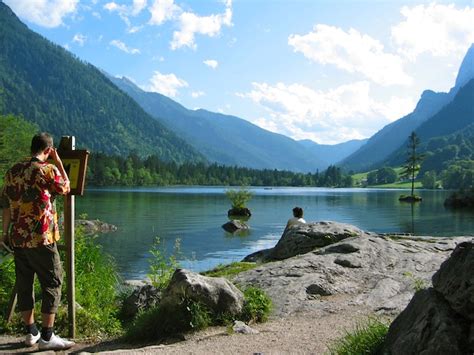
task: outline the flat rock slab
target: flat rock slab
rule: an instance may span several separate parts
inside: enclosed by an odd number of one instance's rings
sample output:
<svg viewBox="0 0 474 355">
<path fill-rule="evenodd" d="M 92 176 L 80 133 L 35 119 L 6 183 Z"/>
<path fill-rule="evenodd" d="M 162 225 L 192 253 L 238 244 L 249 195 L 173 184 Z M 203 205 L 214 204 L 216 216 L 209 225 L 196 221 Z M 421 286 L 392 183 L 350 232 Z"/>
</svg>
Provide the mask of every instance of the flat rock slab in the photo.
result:
<svg viewBox="0 0 474 355">
<path fill-rule="evenodd" d="M 425 237 L 398 237 L 380 236 L 365 232 L 356 237 L 350 237 L 336 243 L 302 255 L 298 255 L 285 260 L 266 263 L 252 270 L 239 274 L 233 281 L 242 285 L 253 285 L 264 289 L 274 302 L 274 316 L 283 316 L 308 309 L 326 307 L 324 298 L 340 295 L 350 295 L 350 302 L 354 305 L 364 305 L 373 311 L 390 315 L 395 315 L 402 311 L 410 301 L 416 289 L 431 286 L 431 277 L 459 243 L 474 240 L 474 237 L 433 238 Z"/>
</svg>

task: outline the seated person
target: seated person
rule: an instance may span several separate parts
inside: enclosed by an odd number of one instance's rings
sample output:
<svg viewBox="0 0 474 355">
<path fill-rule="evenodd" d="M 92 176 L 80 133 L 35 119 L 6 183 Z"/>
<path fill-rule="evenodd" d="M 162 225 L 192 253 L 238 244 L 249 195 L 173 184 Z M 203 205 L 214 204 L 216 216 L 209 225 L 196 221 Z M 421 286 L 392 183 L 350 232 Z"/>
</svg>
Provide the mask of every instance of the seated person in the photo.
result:
<svg viewBox="0 0 474 355">
<path fill-rule="evenodd" d="M 303 218 L 303 209 L 299 207 L 296 207 L 292 209 L 294 218 L 289 219 L 285 228 L 285 232 L 291 227 L 298 224 L 305 224 L 306 222 Z"/>
</svg>

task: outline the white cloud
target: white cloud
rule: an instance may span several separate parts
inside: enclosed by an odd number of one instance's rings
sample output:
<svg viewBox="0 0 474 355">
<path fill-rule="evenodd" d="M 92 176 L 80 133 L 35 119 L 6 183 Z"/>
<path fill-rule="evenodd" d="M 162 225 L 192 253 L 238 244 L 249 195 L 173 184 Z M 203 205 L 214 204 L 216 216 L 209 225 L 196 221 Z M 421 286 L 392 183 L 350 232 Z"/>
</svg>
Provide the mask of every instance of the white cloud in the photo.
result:
<svg viewBox="0 0 474 355">
<path fill-rule="evenodd" d="M 191 94 L 192 98 L 198 98 L 205 95 L 206 94 L 202 91 L 195 91 L 197 92 L 192 92 Z"/>
<path fill-rule="evenodd" d="M 391 29 L 392 39 L 396 45 L 400 47 L 399 52 L 411 60 L 415 60 L 418 55 L 426 52 L 436 56 L 447 56 L 453 54 L 463 54 L 474 40 L 474 8 L 468 7 L 461 9 L 456 8 L 454 4 L 446 5 L 432 3 L 428 5 L 420 5 L 412 7 L 404 6 L 401 10 L 401 14 L 406 18 Z"/>
<path fill-rule="evenodd" d="M 188 83 L 184 80 L 179 78 L 173 73 L 169 74 L 163 74 L 156 70 L 153 75 L 149 80 L 150 84 L 143 89 L 147 91 L 157 92 L 170 97 L 177 97 L 179 88 L 189 87 Z"/>
<path fill-rule="evenodd" d="M 79 44 L 79 46 L 83 46 L 87 39 L 87 37 L 79 33 L 75 34 L 72 41 L 75 43 Z"/>
<path fill-rule="evenodd" d="M 195 33 L 213 37 L 219 35 L 222 27 L 225 26 L 232 27 L 232 16 L 231 1 L 226 2 L 226 11 L 222 14 L 215 14 L 208 16 L 199 16 L 190 12 L 183 12 L 179 17 L 180 30 L 174 32 L 170 48 L 174 50 L 183 47 L 189 47 L 193 49 L 197 48 L 195 41 Z"/>
<path fill-rule="evenodd" d="M 95 11 L 93 12 L 92 13 L 92 14 L 95 18 L 100 19 L 101 19 L 101 16 L 99 12 Z"/>
<path fill-rule="evenodd" d="M 180 7 L 174 4 L 174 0 L 155 0 L 149 10 L 151 14 L 151 19 L 149 20 L 149 24 L 154 25 L 161 25 L 166 21 L 174 19 L 182 11 Z"/>
<path fill-rule="evenodd" d="M 322 24 L 314 25 L 313 31 L 305 35 L 289 35 L 288 44 L 293 47 L 295 52 L 301 52 L 304 56 L 313 61 L 323 64 L 330 64 L 351 73 L 358 72 L 374 82 L 383 85 L 410 85 L 413 79 L 404 71 L 402 59 L 399 56 L 385 52 L 383 44 L 379 41 L 352 28 L 347 32 L 339 28 Z"/>
<path fill-rule="evenodd" d="M 127 27 L 127 31 L 130 33 L 134 33 L 141 29 L 142 26 L 132 26 L 131 22 L 129 17 L 133 17 L 138 15 L 146 8 L 147 4 L 147 0 L 133 0 L 133 2 L 130 6 L 114 3 L 116 2 L 109 2 L 104 5 L 103 8 L 111 12 L 117 12 L 122 20 L 126 23 Z"/>
<path fill-rule="evenodd" d="M 63 18 L 76 12 L 79 0 L 42 0 L 38 1 L 24 0 L 4 0 L 5 3 L 12 8 L 12 9 L 18 16 L 38 25 L 50 28 L 57 27 L 63 24 Z"/>
<path fill-rule="evenodd" d="M 140 50 L 135 48 L 131 48 L 129 47 L 123 42 L 119 40 L 112 40 L 109 44 L 129 54 L 140 54 Z"/>
<path fill-rule="evenodd" d="M 215 60 L 210 59 L 208 60 L 203 61 L 204 64 L 213 69 L 216 69 L 217 68 L 219 63 Z"/>
<path fill-rule="evenodd" d="M 370 83 L 365 80 L 348 85 L 344 85 L 325 92 L 314 90 L 303 85 L 278 83 L 273 86 L 266 83 L 253 83 L 253 88 L 250 92 L 237 94 L 240 97 L 247 98 L 261 105 L 267 112 L 267 116 L 254 119 L 254 123 L 266 129 L 290 136 L 296 139 L 311 139 L 321 143 L 332 144 L 354 139 L 364 138 L 370 136 L 386 124 L 405 115 L 413 109 L 415 104 L 412 100 L 393 97 L 385 103 L 375 101 L 370 95 Z"/>
</svg>

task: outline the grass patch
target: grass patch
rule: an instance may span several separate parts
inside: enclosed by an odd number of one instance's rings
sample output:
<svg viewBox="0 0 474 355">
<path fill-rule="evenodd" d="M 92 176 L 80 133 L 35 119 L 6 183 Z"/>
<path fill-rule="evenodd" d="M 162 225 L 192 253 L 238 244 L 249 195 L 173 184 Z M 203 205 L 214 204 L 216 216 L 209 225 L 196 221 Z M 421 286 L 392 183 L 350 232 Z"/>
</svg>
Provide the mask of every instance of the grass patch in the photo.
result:
<svg viewBox="0 0 474 355">
<path fill-rule="evenodd" d="M 212 277 L 221 277 L 230 278 L 239 274 L 239 273 L 253 269 L 259 265 L 257 263 L 249 262 L 234 262 L 227 265 L 221 264 L 213 269 L 200 273 L 205 276 Z"/>
<path fill-rule="evenodd" d="M 357 325 L 354 331 L 348 332 L 340 339 L 336 341 L 333 345 L 329 347 L 329 354 L 334 355 L 356 355 L 361 354 L 374 355 L 378 353 L 388 331 L 389 326 L 383 322 L 374 318 L 369 318 L 368 320 Z"/>
</svg>

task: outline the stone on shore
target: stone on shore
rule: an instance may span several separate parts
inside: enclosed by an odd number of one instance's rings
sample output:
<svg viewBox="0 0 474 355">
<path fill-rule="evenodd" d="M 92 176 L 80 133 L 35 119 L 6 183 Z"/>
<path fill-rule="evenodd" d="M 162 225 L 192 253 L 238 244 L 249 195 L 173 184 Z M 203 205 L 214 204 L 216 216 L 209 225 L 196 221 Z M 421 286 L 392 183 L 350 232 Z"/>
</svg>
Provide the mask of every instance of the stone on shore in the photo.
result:
<svg viewBox="0 0 474 355">
<path fill-rule="evenodd" d="M 296 255 L 304 254 L 314 250 L 314 249 L 324 247 L 350 237 L 358 237 L 371 235 L 371 234 L 361 230 L 354 226 L 346 224 L 329 221 L 323 221 L 312 223 L 295 225 L 287 229 L 274 248 L 256 252 L 246 257 L 243 261 L 262 262 L 287 259 Z"/>
<path fill-rule="evenodd" d="M 218 278 L 208 277 L 183 269 L 177 269 L 173 275 L 169 285 L 163 293 L 163 298 L 161 304 L 172 307 L 182 303 L 183 298 L 189 299 L 195 302 L 200 302 L 206 306 L 216 314 L 222 314 L 226 313 L 232 315 L 239 314 L 242 310 L 244 299 L 243 293 L 227 279 L 223 278 Z"/>
<path fill-rule="evenodd" d="M 382 354 L 474 354 L 474 346 L 473 332 L 474 324 L 474 242 L 466 242 L 458 245 L 449 259 L 445 261 L 433 277 L 433 288 L 418 291 L 412 299 L 407 307 L 395 320 L 391 325 L 383 346 Z"/>
<path fill-rule="evenodd" d="M 342 231 L 332 235 L 329 239 L 336 243 L 318 249 L 317 245 L 311 251 L 283 260 L 262 264 L 255 268 L 237 275 L 233 281 L 244 286 L 253 286 L 262 288 L 272 300 L 274 305 L 274 316 L 283 316 L 304 310 L 320 310 L 337 313 L 337 302 L 325 302 L 333 297 L 343 296 L 350 305 L 365 307 L 373 312 L 391 315 L 396 315 L 404 309 L 419 286 L 431 286 L 431 277 L 459 243 L 474 240 L 473 237 L 442 238 L 386 236 L 360 231 L 356 227 L 348 228 L 347 225 L 331 222 L 331 230 Z M 281 238 L 287 240 L 289 235 L 307 237 L 311 230 L 317 230 L 321 224 L 311 224 L 295 226 Z M 299 249 L 290 247 L 281 249 L 300 253 L 310 247 Z M 259 252 L 264 255 L 274 255 L 274 249 Z M 282 252 L 279 256 L 293 254 L 289 252 Z M 320 239 L 324 239 L 324 233 L 320 233 Z M 296 245 L 289 240 L 289 245 Z M 350 236 L 351 232 L 358 236 Z M 337 242 L 342 237 L 346 238 Z"/>
<path fill-rule="evenodd" d="M 108 233 L 113 232 L 117 230 L 117 227 L 114 225 L 106 223 L 97 219 L 93 220 L 78 219 L 75 221 L 76 227 L 79 226 L 83 228 L 85 234 L 88 235 L 96 234 L 101 233 Z"/>
<path fill-rule="evenodd" d="M 157 306 L 161 299 L 161 291 L 153 286 L 148 284 L 145 285 L 137 286 L 132 292 L 124 301 L 122 305 L 121 314 L 125 319 L 132 319 L 141 311 L 145 311 L 153 307 Z"/>
<path fill-rule="evenodd" d="M 245 223 L 239 220 L 234 219 L 222 225 L 222 228 L 226 231 L 230 233 L 234 233 L 238 231 L 242 231 L 250 229 L 249 228 L 249 226 Z"/>
</svg>

